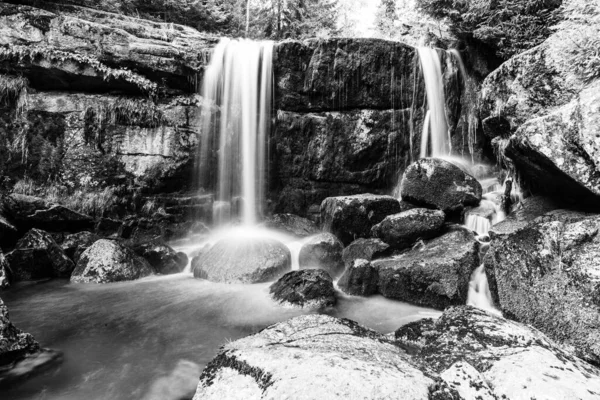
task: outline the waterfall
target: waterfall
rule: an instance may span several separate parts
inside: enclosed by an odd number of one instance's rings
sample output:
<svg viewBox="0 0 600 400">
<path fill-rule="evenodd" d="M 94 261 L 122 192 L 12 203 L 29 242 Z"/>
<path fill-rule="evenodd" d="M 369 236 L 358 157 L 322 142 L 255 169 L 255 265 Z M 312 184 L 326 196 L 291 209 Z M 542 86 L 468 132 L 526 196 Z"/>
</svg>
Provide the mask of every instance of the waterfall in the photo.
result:
<svg viewBox="0 0 600 400">
<path fill-rule="evenodd" d="M 468 148 L 471 156 L 471 161 L 474 162 L 475 145 L 479 118 L 478 117 L 478 110 L 477 89 L 476 84 L 468 75 L 464 62 L 460 53 L 457 49 L 452 49 L 447 52 L 452 55 L 458 64 L 463 83 L 463 88 L 462 103 L 465 110 L 463 113 L 466 119 Z"/>
<path fill-rule="evenodd" d="M 226 223 L 239 214 L 244 225 L 252 225 L 256 223 L 263 207 L 265 196 L 267 152 L 266 147 L 268 133 L 271 122 L 272 96 L 273 85 L 272 68 L 273 42 L 258 42 L 242 39 L 238 40 L 222 39 L 214 50 L 210 63 L 205 72 L 202 93 L 204 101 L 202 112 L 202 131 L 204 135 L 200 160 L 200 175 L 204 187 L 215 180 L 210 178 L 216 173 L 216 201 L 214 209 L 214 222 L 218 225 Z M 215 172 L 214 152 L 218 160 Z M 214 112 L 215 105 L 219 110 L 219 116 Z"/>
<path fill-rule="evenodd" d="M 425 47 L 418 47 L 418 52 L 425 82 L 428 107 L 422 138 L 420 156 L 423 157 L 429 156 L 438 157 L 449 155 L 451 149 L 448 126 L 445 111 L 445 106 L 444 89 L 441 64 L 439 55 L 436 49 Z"/>
</svg>

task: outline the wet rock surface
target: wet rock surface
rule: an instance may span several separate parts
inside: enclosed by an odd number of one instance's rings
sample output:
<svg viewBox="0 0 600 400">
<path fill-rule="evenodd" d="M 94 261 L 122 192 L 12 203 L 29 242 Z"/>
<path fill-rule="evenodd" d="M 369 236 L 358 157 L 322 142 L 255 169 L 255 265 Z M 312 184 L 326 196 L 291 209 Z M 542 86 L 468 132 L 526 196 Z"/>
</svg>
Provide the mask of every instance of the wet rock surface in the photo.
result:
<svg viewBox="0 0 600 400">
<path fill-rule="evenodd" d="M 310 220 L 293 214 L 276 214 L 266 220 L 264 224 L 267 228 L 274 229 L 298 237 L 305 237 L 317 234 L 320 231 L 316 224 Z"/>
<path fill-rule="evenodd" d="M 133 280 L 152 275 L 154 271 L 146 260 L 138 256 L 130 249 L 113 240 L 101 239 L 96 242 L 82 253 L 71 276 L 71 282 L 76 283 L 103 283 Z"/>
<path fill-rule="evenodd" d="M 205 369 L 201 376 L 194 400 L 229 399 L 259 399 L 292 397 L 337 399 L 360 398 L 378 399 L 395 398 L 401 392 L 403 399 L 427 399 L 429 386 L 433 381 L 412 365 L 407 355 L 382 335 L 362 327 L 354 322 L 323 315 L 306 315 L 273 325 L 256 334 L 225 345 L 219 354 Z"/>
<path fill-rule="evenodd" d="M 473 233 L 462 227 L 452 227 L 447 233 L 394 257 L 376 260 L 371 263 L 378 271 L 378 292 L 386 297 L 419 305 L 442 309 L 450 305 L 466 304 L 471 273 L 479 266 L 479 243 L 475 238 Z"/>
<path fill-rule="evenodd" d="M 447 213 L 460 212 L 464 207 L 478 205 L 482 196 L 482 187 L 477 180 L 457 166 L 447 161 L 434 158 L 424 158 L 410 165 L 404 173 L 400 188 L 402 199 L 414 204 L 429 208 L 439 209 Z"/>
<path fill-rule="evenodd" d="M 343 274 L 338 282 L 338 286 L 345 294 L 360 296 L 368 296 L 376 294 L 378 290 L 379 277 L 377 269 L 371 265 L 369 261 L 362 259 L 357 259 L 347 266 Z"/>
<path fill-rule="evenodd" d="M 0 290 L 6 288 L 10 286 L 12 280 L 12 276 L 10 268 L 2 251 L 0 249 Z"/>
<path fill-rule="evenodd" d="M 342 258 L 346 267 L 352 264 L 356 259 L 363 259 L 368 261 L 384 255 L 389 251 L 390 247 L 388 244 L 377 238 L 361 238 L 354 241 L 346 247 L 344 249 L 342 253 Z"/>
<path fill-rule="evenodd" d="M 401 249 L 409 247 L 419 240 L 430 239 L 440 233 L 446 217 L 443 211 L 418 208 L 388 216 L 381 222 L 373 227 L 371 231 L 372 235 L 382 240 L 389 245 L 396 249 Z"/>
<path fill-rule="evenodd" d="M 17 281 L 57 277 L 65 278 L 70 276 L 75 267 L 73 261 L 68 257 L 60 246 L 55 241 L 50 234 L 39 229 L 32 229 L 18 241 L 15 249 L 7 254 L 6 257 L 13 279 Z"/>
<path fill-rule="evenodd" d="M 158 273 L 164 275 L 178 273 L 182 272 L 188 263 L 188 257 L 183 253 L 178 253 L 171 247 L 160 241 L 153 241 L 137 245 L 133 248 L 134 252 L 139 256 L 144 258 L 154 269 Z"/>
<path fill-rule="evenodd" d="M 577 355 L 596 364 L 600 364 L 600 318 L 597 295 L 599 289 L 598 278 L 600 271 L 600 238 L 597 233 L 600 226 L 600 217 L 562 210 L 554 210 L 502 235 L 493 235 L 489 251 L 485 259 L 485 266 L 491 291 L 500 309 L 514 319 L 532 325 L 563 345 L 575 350 Z"/>
<path fill-rule="evenodd" d="M 321 218 L 324 230 L 332 233 L 342 241 L 346 245 L 359 238 L 366 238 L 370 237 L 371 228 L 383 220 L 386 216 L 399 213 L 400 211 L 400 203 L 394 197 L 369 194 L 362 194 L 353 196 L 333 197 L 325 199 L 321 205 Z"/>
<path fill-rule="evenodd" d="M 337 277 L 343 270 L 344 266 L 342 258 L 343 245 L 336 236 L 330 233 L 323 233 L 312 237 L 303 243 L 299 253 L 299 265 L 300 269 L 322 269 L 326 271 L 333 277 Z"/>
<path fill-rule="evenodd" d="M 205 253 L 195 258 L 192 263 L 194 277 L 215 282 L 234 283 L 257 283 L 270 281 L 276 279 L 291 268 L 291 256 L 287 247 L 279 241 L 271 239 L 249 238 L 232 238 L 219 241 Z"/>
<path fill-rule="evenodd" d="M 333 306 L 336 304 L 335 292 L 331 276 L 323 270 L 317 269 L 311 269 L 307 270 L 292 271 L 285 274 L 276 282 L 270 286 L 271 297 L 282 304 L 296 307 L 318 309 Z"/>
<path fill-rule="evenodd" d="M 67 235 L 64 239 L 60 245 L 63 250 L 68 257 L 76 263 L 79 259 L 80 255 L 95 242 L 101 238 L 97 235 L 88 231 L 84 231 L 76 233 Z"/>
</svg>

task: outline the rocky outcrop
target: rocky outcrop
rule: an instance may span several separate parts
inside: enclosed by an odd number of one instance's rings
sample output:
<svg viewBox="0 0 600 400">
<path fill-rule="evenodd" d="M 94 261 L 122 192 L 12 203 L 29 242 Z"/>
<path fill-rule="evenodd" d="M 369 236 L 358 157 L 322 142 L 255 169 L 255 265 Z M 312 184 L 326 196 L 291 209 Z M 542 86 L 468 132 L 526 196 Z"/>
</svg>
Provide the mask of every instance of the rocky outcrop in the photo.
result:
<svg viewBox="0 0 600 400">
<path fill-rule="evenodd" d="M 276 214 L 266 219 L 264 225 L 268 228 L 277 230 L 298 237 L 305 237 L 317 234 L 320 231 L 316 224 L 310 220 L 298 216 L 293 214 Z"/>
<path fill-rule="evenodd" d="M 63 250 L 68 257 L 76 263 L 79 259 L 80 255 L 95 242 L 101 238 L 94 233 L 86 231 L 70 234 L 66 236 L 60 245 Z"/>
<path fill-rule="evenodd" d="M 394 198 L 390 196 L 384 196 L 369 194 L 362 194 L 353 196 L 333 197 L 325 199 L 321 205 L 321 218 L 324 230 L 332 233 L 346 245 L 359 238 L 365 238 L 370 237 L 371 228 L 383 220 L 386 216 L 398 213 L 400 212 L 400 203 Z"/>
<path fill-rule="evenodd" d="M 31 229 L 27 234 L 18 241 L 15 249 L 7 254 L 6 258 L 10 267 L 11 273 L 14 280 L 31 280 L 54 277 L 68 278 L 75 267 L 73 261 L 66 255 L 62 249 L 47 232 L 37 229 Z"/>
<path fill-rule="evenodd" d="M 113 240 L 102 239 L 97 241 L 85 251 L 81 255 L 71 276 L 71 282 L 76 283 L 105 283 L 132 280 L 138 279 L 152 274 L 153 270 L 146 260 L 136 255 L 133 251 Z"/>
<path fill-rule="evenodd" d="M 363 296 L 369 296 L 377 293 L 379 278 L 377 269 L 368 261 L 363 259 L 357 259 L 347 266 L 342 276 L 338 282 L 338 287 L 344 292 L 350 295 Z"/>
<path fill-rule="evenodd" d="M 412 349 L 413 358 L 423 370 L 442 378 L 437 387 L 439 398 L 445 398 L 443 392 L 456 391 L 460 398 L 501 399 L 543 398 L 548 399 L 594 399 L 600 395 L 600 371 L 569 353 L 534 328 L 496 316 L 470 306 L 451 307 L 436 321 L 426 319 L 403 326 L 396 333 L 396 338 L 401 345 Z"/>
<path fill-rule="evenodd" d="M 254 335 L 226 344 L 215 358 L 207 365 L 200 378 L 194 400 L 207 400 L 227 398 L 233 400 L 294 398 L 301 394 L 303 398 L 322 399 L 338 399 L 361 398 L 378 399 L 395 398 L 400 392 L 405 400 L 428 399 L 429 387 L 434 381 L 414 367 L 406 354 L 383 336 L 348 320 L 339 319 L 324 315 L 305 315 L 271 326 Z"/>
<path fill-rule="evenodd" d="M 516 320 L 533 325 L 555 340 L 575 350 L 579 356 L 600 365 L 600 314 L 598 310 L 598 301 L 600 265 L 599 261 L 600 241 L 598 230 L 600 223 L 600 217 L 556 210 L 528 223 L 522 223 L 494 233 L 488 254 L 485 259 L 485 266 L 491 291 L 498 305 L 502 311 Z"/>
<path fill-rule="evenodd" d="M 5 202 L 4 197 L 0 195 L 0 249 L 4 248 L 5 249 L 7 248 L 16 241 L 17 233 L 18 235 L 17 229 L 12 222 L 8 219 L 6 215 L 8 210 L 5 210 L 4 203 Z"/>
<path fill-rule="evenodd" d="M 218 242 L 205 253 L 193 259 L 192 266 L 194 277 L 215 282 L 234 283 L 257 283 L 270 281 L 276 279 L 291 268 L 291 255 L 289 249 L 282 243 L 273 239 L 241 237 L 231 239 L 223 239 Z"/>
<path fill-rule="evenodd" d="M 299 265 L 300 269 L 322 269 L 326 271 L 333 277 L 337 277 L 343 270 L 344 266 L 342 258 L 343 245 L 336 236 L 330 233 L 324 233 L 311 237 L 303 243 L 299 253 Z"/>
<path fill-rule="evenodd" d="M 332 280 L 330 275 L 323 270 L 317 269 L 311 269 L 307 270 L 293 271 L 287 273 L 276 282 L 270 286 L 270 292 L 274 300 L 284 305 L 288 305 L 294 307 L 317 309 L 333 306 L 336 304 L 336 298 Z"/>
<path fill-rule="evenodd" d="M 372 235 L 382 240 L 397 250 L 409 247 L 419 240 L 425 240 L 436 236 L 441 230 L 446 217 L 443 211 L 417 208 L 400 213 L 388 216 L 381 222 L 373 227 L 371 231 Z"/>
<path fill-rule="evenodd" d="M 356 259 L 361 259 L 369 261 L 379 256 L 382 256 L 387 253 L 390 248 L 390 246 L 381 240 L 374 238 L 361 238 L 354 241 L 345 248 L 342 253 L 342 258 L 346 267 L 352 264 Z"/>
<path fill-rule="evenodd" d="M 12 275 L 7 261 L 4 255 L 0 249 L 0 290 L 9 287 L 12 279 Z"/>
<path fill-rule="evenodd" d="M 457 166 L 445 160 L 433 158 L 424 158 L 410 165 L 404 173 L 400 188 L 402 199 L 416 205 L 442 210 L 447 213 L 454 213 L 462 211 L 465 206 L 477 206 L 482 198 L 482 187 L 476 179 Z"/>
<path fill-rule="evenodd" d="M 466 304 L 471 273 L 479 266 L 479 243 L 471 232 L 461 227 L 453 227 L 446 234 L 425 243 L 397 256 L 373 261 L 372 265 L 378 270 L 378 290 L 383 296 L 419 305 L 442 309 L 450 305 Z"/>
<path fill-rule="evenodd" d="M 188 258 L 186 254 L 177 252 L 172 248 L 166 244 L 159 241 L 154 241 L 137 245 L 133 249 L 137 255 L 144 258 L 154 269 L 158 273 L 164 275 L 178 273 L 182 272 L 188 263 Z"/>
<path fill-rule="evenodd" d="M 595 208 L 600 192 L 600 176 L 598 152 L 600 148 L 598 136 L 600 97 L 598 93 L 600 83 L 596 67 L 592 65 L 593 53 L 590 41 L 597 37 L 600 25 L 597 19 L 598 5 L 580 1 L 565 1 L 563 13 L 568 21 L 560 25 L 553 35 L 540 45 L 509 60 L 485 79 L 482 89 L 482 114 L 486 134 L 494 139 L 499 154 L 516 169 L 526 187 L 535 192 L 573 201 L 580 206 L 584 203 Z"/>
</svg>

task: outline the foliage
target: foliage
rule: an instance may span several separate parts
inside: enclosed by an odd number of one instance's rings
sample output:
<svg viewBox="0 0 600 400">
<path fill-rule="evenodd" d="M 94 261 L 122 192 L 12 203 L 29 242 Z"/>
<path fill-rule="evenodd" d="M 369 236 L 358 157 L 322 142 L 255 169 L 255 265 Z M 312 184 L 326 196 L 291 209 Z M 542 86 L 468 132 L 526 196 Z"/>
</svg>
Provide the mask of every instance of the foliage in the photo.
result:
<svg viewBox="0 0 600 400">
<path fill-rule="evenodd" d="M 564 50 L 570 57 L 570 62 L 574 69 L 582 78 L 586 82 L 600 78 L 600 5 L 596 2 L 588 2 L 584 0 L 571 0 L 564 5 L 563 10 L 565 18 L 558 27 L 558 40 L 565 44 Z"/>
<path fill-rule="evenodd" d="M 9 46 L 0 46 L 0 61 L 5 61 L 22 64 L 35 62 L 41 60 L 61 63 L 72 62 L 85 66 L 90 67 L 102 76 L 104 80 L 108 81 L 113 79 L 118 80 L 123 80 L 137 86 L 141 91 L 150 95 L 155 95 L 157 92 L 157 84 L 125 68 L 117 69 L 109 67 L 94 58 L 90 56 L 78 53 L 72 53 L 44 47 L 34 46 L 8 45 Z"/>
<path fill-rule="evenodd" d="M 377 10 L 376 16 L 376 20 L 377 30 L 385 37 L 393 37 L 395 29 L 394 25 L 394 21 L 398 20 L 398 16 L 396 13 L 396 0 L 381 0 L 380 4 Z"/>
<path fill-rule="evenodd" d="M 28 83 L 26 79 L 20 76 L 12 76 L 0 74 L 0 107 L 7 107 L 11 108 L 15 107 L 18 111 L 24 109 L 26 99 Z"/>
<path fill-rule="evenodd" d="M 485 44 L 493 49 L 500 58 L 507 59 L 521 52 L 536 46 L 546 39 L 552 32 L 551 28 L 558 22 L 561 14 L 557 11 L 563 0 L 417 0 L 417 5 L 421 11 L 439 20 L 446 20 L 455 34 L 460 37 L 475 40 Z"/>
</svg>

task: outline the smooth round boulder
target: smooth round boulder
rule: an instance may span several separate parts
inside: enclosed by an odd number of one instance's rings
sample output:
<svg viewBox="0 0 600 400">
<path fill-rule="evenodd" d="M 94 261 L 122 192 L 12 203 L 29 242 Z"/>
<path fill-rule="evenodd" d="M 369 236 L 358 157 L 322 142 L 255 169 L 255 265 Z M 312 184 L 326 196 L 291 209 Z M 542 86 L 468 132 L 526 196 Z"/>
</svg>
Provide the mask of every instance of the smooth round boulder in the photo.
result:
<svg viewBox="0 0 600 400">
<path fill-rule="evenodd" d="M 332 233 L 341 240 L 344 245 L 348 245 L 353 241 L 359 238 L 369 238 L 372 226 L 379 223 L 387 216 L 401 212 L 401 206 L 398 200 L 390 196 L 367 194 L 360 195 L 335 197 L 326 198 L 321 205 L 321 219 L 323 226 L 323 230 Z"/>
<path fill-rule="evenodd" d="M 133 280 L 148 276 L 153 274 L 153 270 L 149 263 L 143 258 L 138 256 L 130 249 L 113 240 L 101 239 L 96 242 L 82 253 L 75 269 L 71 277 L 71 282 L 76 283 L 103 283 Z"/>
<path fill-rule="evenodd" d="M 215 282 L 232 283 L 256 283 L 272 281 L 291 269 L 291 255 L 289 249 L 282 243 L 274 239 L 245 237 L 241 238 L 222 239 L 205 253 L 194 258 L 192 265 L 194 277 Z"/>
<path fill-rule="evenodd" d="M 363 399 L 383 400 L 401 398 L 405 400 L 428 400 L 429 388 L 435 381 L 413 366 L 406 352 L 388 340 L 386 336 L 361 326 L 355 322 L 324 315 L 313 314 L 298 317 L 270 326 L 256 334 L 224 345 L 216 356 L 203 371 L 193 400 L 299 399 L 326 399 L 330 400 Z"/>
<path fill-rule="evenodd" d="M 381 222 L 373 227 L 371 231 L 373 236 L 382 240 L 389 245 L 396 249 L 403 249 L 411 246 L 419 240 L 429 239 L 439 234 L 442 228 L 446 217 L 444 211 L 420 208 L 416 208 L 401 213 L 388 216 Z"/>
<path fill-rule="evenodd" d="M 360 296 L 368 296 L 376 294 L 378 289 L 378 273 L 377 269 L 373 267 L 369 261 L 361 259 L 358 259 L 348 266 L 341 277 L 338 282 L 338 286 L 345 294 Z"/>
<path fill-rule="evenodd" d="M 188 262 L 188 258 L 186 254 L 179 252 L 179 253 L 166 244 L 159 241 L 152 241 L 137 245 L 133 249 L 136 254 L 144 258 L 154 269 L 159 274 L 165 275 L 179 273 L 184 270 Z"/>
<path fill-rule="evenodd" d="M 302 246 L 299 253 L 299 269 L 322 269 L 328 272 L 332 277 L 336 277 L 343 271 L 344 265 L 342 259 L 343 244 L 332 233 L 323 233 L 309 238 Z"/>
<path fill-rule="evenodd" d="M 287 233 L 297 237 L 305 237 L 317 234 L 320 231 L 316 224 L 310 220 L 298 216 L 293 214 L 275 214 L 264 222 L 265 227 Z"/>
<path fill-rule="evenodd" d="M 445 160 L 434 158 L 423 158 L 412 164 L 405 171 L 401 182 L 400 191 L 402 200 L 424 207 L 442 210 L 447 213 L 454 213 L 462 211 L 467 206 L 477 206 L 482 198 L 482 188 L 480 182 L 457 166 Z"/>
<path fill-rule="evenodd" d="M 286 305 L 303 308 L 319 309 L 336 305 L 335 292 L 331 276 L 323 270 L 309 269 L 288 272 L 272 285 L 270 287 L 270 292 L 274 300 Z"/>
<path fill-rule="evenodd" d="M 354 241 L 343 250 L 342 259 L 346 267 L 352 264 L 355 260 L 361 259 L 369 261 L 377 257 L 382 256 L 391 248 L 388 244 L 377 238 L 361 238 Z"/>
<path fill-rule="evenodd" d="M 13 277 L 16 281 L 40 279 L 54 277 L 69 277 L 75 266 L 72 260 L 67 256 L 59 245 L 55 241 L 50 234 L 39 229 L 31 229 L 18 241 L 15 249 L 5 256 L 12 272 Z"/>
</svg>

